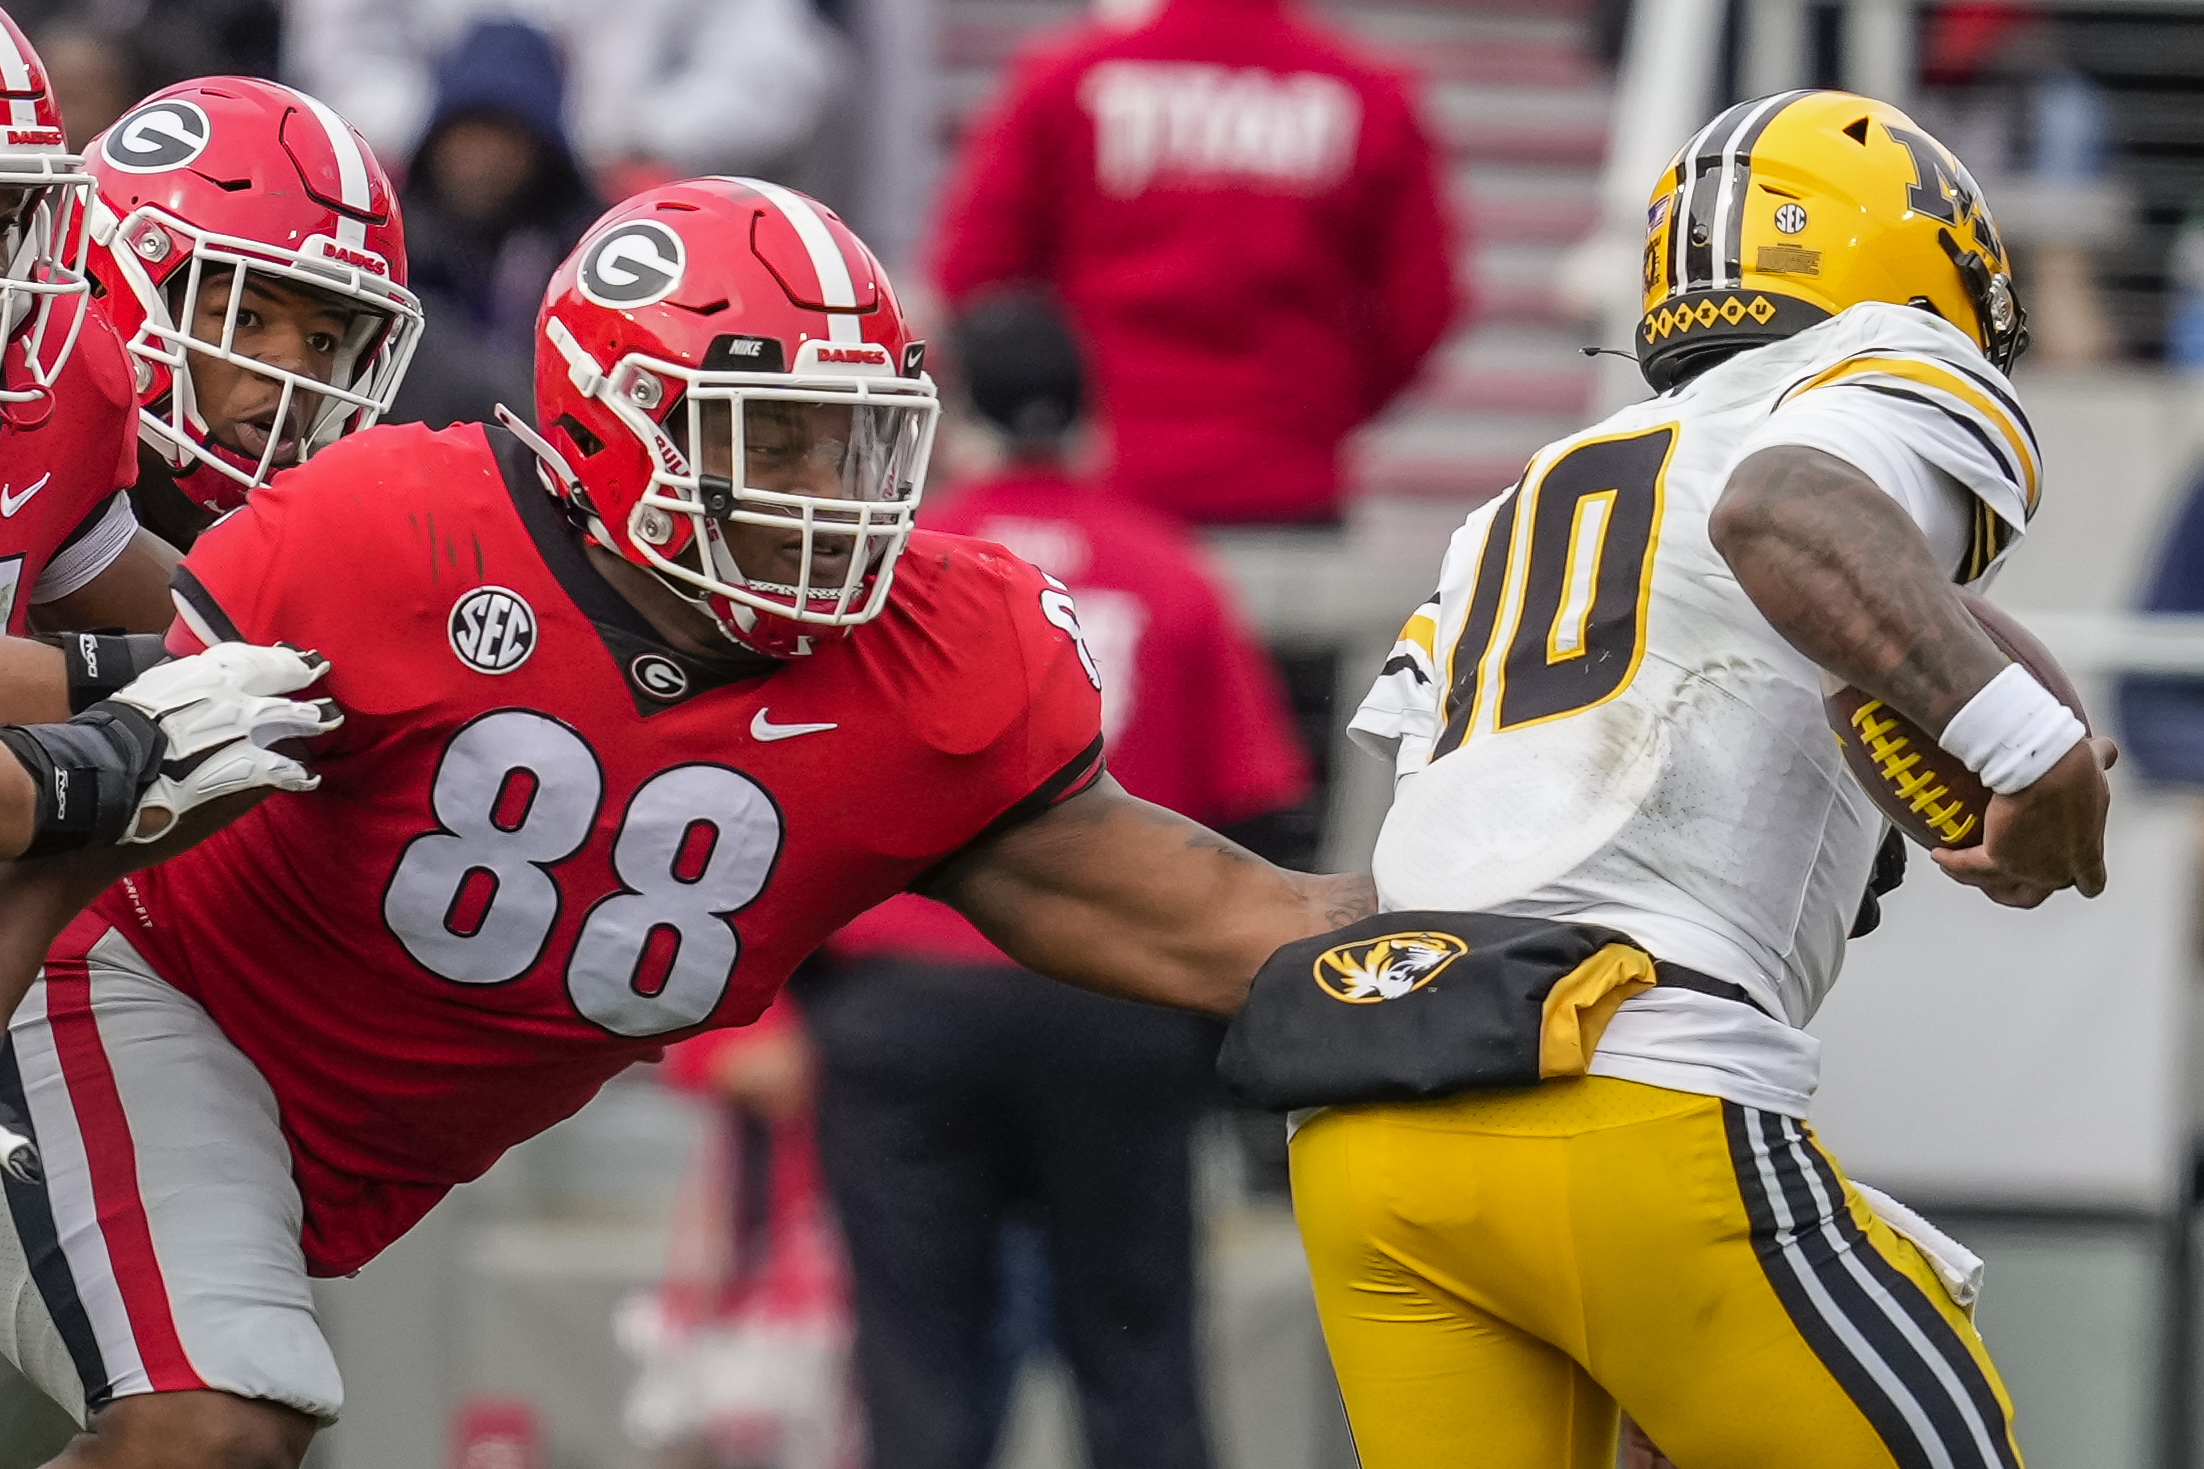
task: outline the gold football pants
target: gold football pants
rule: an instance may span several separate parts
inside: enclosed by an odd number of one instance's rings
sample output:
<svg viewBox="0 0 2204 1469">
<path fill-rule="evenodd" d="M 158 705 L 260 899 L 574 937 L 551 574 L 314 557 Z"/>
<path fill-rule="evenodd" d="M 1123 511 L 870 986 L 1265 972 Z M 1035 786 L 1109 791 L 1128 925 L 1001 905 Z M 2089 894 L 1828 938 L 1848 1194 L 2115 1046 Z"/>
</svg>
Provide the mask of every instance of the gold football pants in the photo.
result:
<svg viewBox="0 0 2204 1469">
<path fill-rule="evenodd" d="M 1715 1099 L 1596 1076 L 1425 1103 L 1332 1108 L 1305 1124 L 1292 1142 L 1292 1186 L 1324 1330 L 1365 1469 L 1612 1469 L 1620 1404 L 1682 1469 L 2020 1469 L 2007 1398 L 1978 1334 L 1918 1250 L 1873 1216 L 1802 1122 Z"/>
</svg>

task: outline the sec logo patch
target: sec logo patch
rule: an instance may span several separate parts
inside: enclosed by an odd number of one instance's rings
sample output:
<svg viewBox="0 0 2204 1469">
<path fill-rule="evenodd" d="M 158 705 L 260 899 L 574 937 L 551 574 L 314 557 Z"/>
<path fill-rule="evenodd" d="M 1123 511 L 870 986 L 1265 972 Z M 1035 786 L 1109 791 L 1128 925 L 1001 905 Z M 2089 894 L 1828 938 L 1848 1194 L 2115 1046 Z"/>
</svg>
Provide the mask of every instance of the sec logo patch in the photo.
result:
<svg viewBox="0 0 2204 1469">
<path fill-rule="evenodd" d="M 448 626 L 451 645 L 457 657 L 475 671 L 495 675 L 509 673 L 526 661 L 537 642 L 537 623 L 531 607 L 519 594 L 503 587 L 489 586 L 475 589 L 461 598 L 452 609 Z"/>
<path fill-rule="evenodd" d="M 1428 984 L 1469 949 L 1469 945 L 1454 934 L 1431 931 L 1404 932 L 1335 946 L 1318 956 L 1312 967 L 1314 981 L 1330 997 L 1348 1003 L 1375 1003 L 1401 997 Z"/>
</svg>

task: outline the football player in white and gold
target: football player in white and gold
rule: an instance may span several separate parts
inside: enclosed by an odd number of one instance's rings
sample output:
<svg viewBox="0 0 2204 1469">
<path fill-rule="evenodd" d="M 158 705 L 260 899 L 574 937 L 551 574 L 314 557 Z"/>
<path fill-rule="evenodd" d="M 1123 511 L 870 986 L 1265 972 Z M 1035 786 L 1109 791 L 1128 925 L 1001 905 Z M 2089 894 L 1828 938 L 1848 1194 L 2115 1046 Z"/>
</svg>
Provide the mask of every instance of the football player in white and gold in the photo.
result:
<svg viewBox="0 0 2204 1469">
<path fill-rule="evenodd" d="M 1399 789 L 1374 858 L 1383 908 L 1471 910 L 1609 925 L 1701 982 L 1635 994 L 1615 1012 L 1584 1078 L 1425 1103 L 1330 1108 L 1303 1124 L 1292 1143 L 1294 1191 L 1331 1352 L 1366 1469 L 1588 1469 L 1613 1463 L 1619 1404 L 1685 1469 L 2018 1468 L 2008 1400 L 1968 1315 L 1938 1272 L 1934 1231 L 1895 1232 L 1856 1192 L 1807 1127 L 1818 1043 L 1801 1030 L 1831 986 L 1886 825 L 1845 766 L 1822 709 L 1824 670 L 1907 713 L 1995 791 L 1982 847 L 1935 857 L 1947 873 L 2021 907 L 2066 886 L 2098 892 L 2110 751 L 1980 631 L 1954 590 L 1990 574 L 2018 541 L 2041 494 L 2041 453 L 2005 371 L 2026 339 L 2003 247 L 1979 192 L 1958 160 L 1893 107 L 1844 93 L 1801 90 L 1732 107 L 1695 135 L 1660 180 L 1651 201 L 1638 355 L 1657 396 L 1534 455 L 1521 480 L 1455 532 L 1436 595 L 1416 612 L 1351 730 L 1397 762 Z"/>
</svg>

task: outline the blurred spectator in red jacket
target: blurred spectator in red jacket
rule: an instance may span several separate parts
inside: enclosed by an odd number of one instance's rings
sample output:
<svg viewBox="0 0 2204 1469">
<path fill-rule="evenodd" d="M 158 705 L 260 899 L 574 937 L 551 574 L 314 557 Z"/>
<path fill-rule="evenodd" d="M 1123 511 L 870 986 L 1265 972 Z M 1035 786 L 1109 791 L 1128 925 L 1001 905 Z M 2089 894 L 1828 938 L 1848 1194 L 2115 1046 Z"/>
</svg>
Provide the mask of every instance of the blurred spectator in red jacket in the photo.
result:
<svg viewBox="0 0 2204 1469">
<path fill-rule="evenodd" d="M 933 258 L 937 281 L 954 307 L 990 284 L 1030 280 L 1051 286 L 1069 306 L 1089 346 L 1103 417 L 1113 437 L 1115 487 L 1150 506 L 1201 523 L 1304 523 L 1336 520 L 1340 507 L 1339 444 L 1407 384 L 1461 306 L 1436 160 L 1410 100 L 1411 82 L 1357 53 L 1284 0 L 1175 0 L 1131 30 L 1100 21 L 1080 25 L 1026 56 L 957 161 Z"/>
<path fill-rule="evenodd" d="M 1020 970 L 949 908 L 906 894 L 865 915 L 838 934 L 802 999 L 821 1062 L 820 1149 L 854 1268 L 860 1376 L 872 1438 L 871 1469 L 984 1469 L 1000 1427 L 1008 1383 L 994 1334 L 1003 1313 L 998 1251 L 1005 1225 L 1037 1215 L 1053 1302 L 1048 1324 L 1079 1388 L 1090 1469 L 1207 1469 L 1195 1360 L 1190 1136 L 1209 1091 L 1217 1034 L 1211 1021 L 1066 988 Z M 932 527 L 999 540 L 1068 583 L 1101 681 L 1111 770 L 1131 792 L 1235 832 L 1300 799 L 1308 778 L 1277 677 L 1218 591 L 1185 531 L 1081 483 L 1066 465 L 1083 398 L 1078 350 L 1056 309 L 1032 295 L 984 300 L 957 327 L 955 358 L 974 404 L 1008 438 L 1008 469 L 921 520 Z"/>
</svg>

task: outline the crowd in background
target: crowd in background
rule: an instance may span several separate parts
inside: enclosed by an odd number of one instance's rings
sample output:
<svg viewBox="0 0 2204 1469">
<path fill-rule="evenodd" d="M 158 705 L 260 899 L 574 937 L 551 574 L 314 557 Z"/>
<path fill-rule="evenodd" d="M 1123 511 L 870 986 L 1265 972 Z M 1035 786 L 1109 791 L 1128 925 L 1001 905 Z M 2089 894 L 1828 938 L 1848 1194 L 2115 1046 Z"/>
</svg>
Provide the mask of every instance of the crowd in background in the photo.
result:
<svg viewBox="0 0 2204 1469">
<path fill-rule="evenodd" d="M 907 298 L 930 304 L 935 368 L 958 408 L 923 523 L 1001 541 L 1071 584 L 1106 684 L 1112 764 L 1128 788 L 1232 832 L 1265 855 L 1308 866 L 1276 818 L 1306 796 L 1312 774 L 1278 676 L 1206 564 L 1196 528 L 1258 524 L 1335 528 L 1347 503 L 1341 446 L 1411 383 L 1472 294 L 1457 270 L 1469 222 L 1452 215 L 1409 74 L 1376 60 L 1285 0 L 1128 0 L 1029 47 L 945 166 L 934 206 L 916 219 L 864 164 L 862 144 L 884 91 L 862 0 L 582 0 L 9 0 L 50 67 L 78 148 L 147 92 L 192 75 L 276 76 L 321 97 L 360 128 L 401 183 L 410 271 L 428 326 L 393 418 L 446 426 L 529 401 L 536 309 L 553 270 L 608 203 L 656 182 L 705 172 L 765 176 L 815 194 L 887 246 Z M 691 1313 L 801 1312 L 855 1321 L 857 1380 L 877 1469 L 979 1469 L 996 1443 L 1018 1354 L 1051 1343 L 1073 1366 L 1095 1469 L 1208 1463 L 1194 1378 L 1190 1148 L 1216 1038 L 1203 1023 L 1059 989 L 1024 974 L 947 911 L 912 897 L 868 915 L 817 961 L 768 1025 L 678 1050 L 667 1074 L 723 1111 L 709 1229 L 727 1236 Z M 1925 38 L 1926 111 L 1967 157 L 2075 189 L 2104 179 L 2109 121 L 2103 88 L 2046 51 L 2046 29 L 2023 5 L 1944 6 Z M 2033 244 L 2038 337 L 2061 362 L 2097 362 L 2116 351 L 2090 281 L 2089 240 L 2053 234 Z M 2127 693 L 2128 738 L 2150 774 L 2204 781 L 2204 699 L 2189 680 L 2140 680 Z M 2148 598 L 2156 610 L 2204 610 L 2204 493 L 2178 524 Z M 2176 253 L 2168 358 L 2204 362 L 2204 225 Z M 832 1212 L 846 1225 L 848 1266 L 818 1242 Z"/>
<path fill-rule="evenodd" d="M 935 302 L 931 367 L 952 386 L 964 447 L 942 456 L 922 523 L 1002 541 L 1070 584 L 1104 678 L 1111 767 L 1127 787 L 1303 866 L 1314 856 L 1276 818 L 1307 796 L 1311 768 L 1276 668 L 1234 611 L 1192 528 L 1253 523 L 1336 526 L 1343 511 L 1342 443 L 1410 381 L 1465 302 L 1438 163 L 1408 78 L 1281 0 L 1171 0 L 1107 8 L 1032 47 L 952 163 L 937 211 L 886 233 L 919 242 L 904 294 Z M 1193 1128 L 1214 1095 L 1210 1022 L 1062 989 L 1021 971 L 945 908 L 907 896 L 852 925 L 765 1024 L 675 1048 L 665 1079 L 713 1100 L 722 1122 L 693 1193 L 689 1253 L 649 1321 L 627 1323 L 651 1369 L 630 1417 L 671 1466 L 727 1463 L 848 1464 L 851 1401 L 794 1383 L 827 1381 L 848 1322 L 874 1469 L 979 1469 L 994 1451 L 1020 1356 L 1051 1345 L 1072 1365 L 1095 1469 L 1199 1469 L 1211 1462 L 1194 1361 Z M 809 191 L 868 229 L 867 171 L 855 156 L 880 70 L 861 0 L 626 0 L 613 18 L 597 0 L 36 0 L 11 6 L 50 62 L 73 142 L 80 147 L 150 90 L 196 75 L 270 75 L 310 92 L 356 124 L 400 183 L 410 278 L 428 324 L 391 420 L 464 424 L 529 400 L 536 312 L 551 273 L 610 201 L 676 176 L 759 175 Z"/>
</svg>

